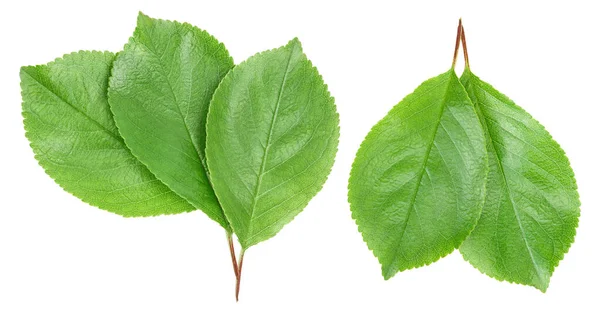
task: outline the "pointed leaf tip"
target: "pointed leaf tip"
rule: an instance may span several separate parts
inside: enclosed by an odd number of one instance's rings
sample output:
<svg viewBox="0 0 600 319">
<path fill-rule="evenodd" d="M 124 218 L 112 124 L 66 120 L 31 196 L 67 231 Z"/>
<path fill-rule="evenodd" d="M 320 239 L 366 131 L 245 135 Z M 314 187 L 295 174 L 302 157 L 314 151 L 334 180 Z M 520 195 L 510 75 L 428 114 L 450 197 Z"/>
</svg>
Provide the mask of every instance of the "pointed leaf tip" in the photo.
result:
<svg viewBox="0 0 600 319">
<path fill-rule="evenodd" d="M 138 13 L 137 20 L 139 24 L 140 20 L 147 19 L 152 19 L 147 15 L 142 12 L 143 11 L 138 11 Z"/>
<path fill-rule="evenodd" d="M 298 47 L 302 50 L 302 46 L 300 40 L 299 41 L 298 37 L 294 37 L 293 39 L 288 42 L 288 43 L 284 46 L 293 48 Z"/>
<path fill-rule="evenodd" d="M 128 217 L 149 216 L 180 213 L 194 209 L 184 199 L 171 192 L 168 187 L 156 179 L 131 153 L 120 137 L 112 117 L 106 95 L 106 88 L 114 56 L 112 53 L 96 51 L 80 51 L 64 55 L 44 65 L 22 67 L 20 72 L 23 103 L 23 121 L 27 137 L 39 163 L 45 170 L 62 188 L 90 205 Z M 84 98 L 72 98 L 70 94 Z M 96 156 L 89 156 L 91 151 Z M 81 77 L 82 72 L 88 76 Z M 70 150 L 64 153 L 65 148 Z"/>
</svg>

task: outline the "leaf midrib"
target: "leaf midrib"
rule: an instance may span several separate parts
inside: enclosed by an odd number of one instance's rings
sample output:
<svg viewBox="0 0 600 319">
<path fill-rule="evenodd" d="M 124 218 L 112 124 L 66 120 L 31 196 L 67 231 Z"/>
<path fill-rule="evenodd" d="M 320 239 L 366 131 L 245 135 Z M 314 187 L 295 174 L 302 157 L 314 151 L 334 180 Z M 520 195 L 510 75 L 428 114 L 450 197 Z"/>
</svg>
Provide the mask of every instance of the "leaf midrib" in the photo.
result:
<svg viewBox="0 0 600 319">
<path fill-rule="evenodd" d="M 59 95 L 55 92 L 43 82 L 32 75 L 27 71 L 23 68 L 23 74 L 25 74 L 31 79 L 37 83 L 47 91 L 56 97 L 71 108 L 91 122 L 94 125 L 99 128 L 110 136 L 124 146 L 122 139 L 116 135 L 111 131 L 84 112 L 80 110 L 72 104 L 65 98 Z"/>
<path fill-rule="evenodd" d="M 159 69 L 162 76 L 164 77 L 172 97 L 172 99 L 177 108 L 177 112 L 183 122 L 185 131 L 191 145 L 195 152 L 202 168 L 202 173 L 206 178 L 210 187 L 213 192 L 213 197 L 219 207 L 220 216 L 220 220 L 224 221 L 225 225 L 217 221 L 220 224 L 225 228 L 228 234 L 230 230 L 226 225 L 230 224 L 224 214 L 222 205 L 214 193 L 214 187 L 210 178 L 207 165 L 200 152 L 193 140 L 190 131 L 175 94 L 175 92 L 166 71 L 166 66 L 162 63 L 161 56 L 155 51 L 156 47 L 151 48 L 136 37 L 133 37 L 130 43 L 140 45 L 142 51 L 146 50 L 148 54 L 156 59 L 157 63 L 160 67 Z M 191 203 L 192 201 L 185 198 L 185 200 L 188 200 L 191 204 L 195 208 L 207 211 L 206 207 L 201 208 L 196 205 Z"/>
<path fill-rule="evenodd" d="M 137 43 L 148 50 L 151 54 L 155 56 L 156 60 L 159 64 L 162 76 L 163 76 L 171 94 L 172 99 L 174 103 L 177 107 L 178 112 L 177 113 L 180 117 L 182 121 L 190 143 L 194 149 L 204 170 L 205 174 L 208 174 L 208 169 L 203 160 L 203 156 L 201 155 L 200 151 L 193 141 L 190 131 L 184 116 L 179 102 L 176 97 L 175 92 L 172 85 L 166 72 L 166 66 L 162 62 L 161 58 L 155 50 L 144 43 L 142 41 L 136 40 L 136 44 Z"/>
<path fill-rule="evenodd" d="M 270 143 L 272 136 L 280 105 L 282 96 L 290 69 L 291 60 L 297 46 L 293 45 L 290 51 L 287 62 L 285 71 L 279 91 L 274 112 L 273 113 L 270 125 L 269 134 L 268 134 L 264 152 L 259 171 L 252 201 L 251 209 L 250 214 L 250 220 L 246 236 L 251 236 L 253 229 L 253 221 L 257 203 L 258 195 L 262 181 L 263 176 L 265 169 L 268 156 L 268 152 L 270 147 Z M 244 244 L 247 244 L 246 241 L 249 237 L 244 240 Z"/>
<path fill-rule="evenodd" d="M 202 170 L 212 189 L 214 188 L 210 179 L 208 167 L 205 160 L 196 144 L 195 144 L 184 116 L 172 85 L 166 72 L 166 68 L 161 59 L 159 55 L 152 49 L 147 45 L 141 41 L 135 41 L 143 47 L 153 55 L 154 55 L 160 67 L 161 72 L 167 84 L 172 97 L 174 103 L 177 107 L 178 113 L 184 125 L 185 131 L 190 142 L 189 141 L 198 157 Z M 221 212 L 223 210 L 222 206 L 216 196 L 214 197 L 221 208 Z"/>
<path fill-rule="evenodd" d="M 520 217 L 509 186 L 504 169 L 504 165 L 500 159 L 495 143 L 492 141 L 491 145 L 492 151 L 496 160 L 500 172 L 502 177 L 502 180 L 506 189 L 506 192 L 511 204 L 512 209 L 518 224 L 521 235 L 527 249 L 529 256 L 536 271 L 536 274 L 539 280 L 542 281 L 541 284 L 544 284 L 544 280 L 541 275 L 539 267 L 533 255 L 533 253 L 525 234 Z M 486 133 L 491 140 L 492 138 L 490 131 L 490 127 L 486 118 L 486 117 L 482 115 L 482 121 L 486 128 Z M 480 89 L 488 94 L 493 97 L 493 95 L 485 90 L 482 86 L 478 86 L 473 82 L 472 85 L 476 86 Z M 483 109 L 480 105 L 482 104 L 477 100 L 472 101 L 478 106 L 481 111 L 483 115 Z"/>
<path fill-rule="evenodd" d="M 444 112 L 450 86 L 450 81 L 453 79 L 449 78 L 442 102 L 441 110 L 440 110 L 437 122 L 433 131 L 431 142 L 427 148 L 423 162 L 419 171 L 415 189 L 408 206 L 408 210 L 406 215 L 402 229 L 400 238 L 397 240 L 398 244 L 396 247 L 396 256 L 398 256 L 402 240 L 405 234 L 409 219 L 413 210 L 414 203 L 415 203 L 424 173 L 429 159 L 430 153 L 433 147 L 435 140 L 441 121 Z M 388 271 L 387 275 L 390 276 L 390 272 L 394 272 L 394 269 L 390 268 Z"/>
</svg>

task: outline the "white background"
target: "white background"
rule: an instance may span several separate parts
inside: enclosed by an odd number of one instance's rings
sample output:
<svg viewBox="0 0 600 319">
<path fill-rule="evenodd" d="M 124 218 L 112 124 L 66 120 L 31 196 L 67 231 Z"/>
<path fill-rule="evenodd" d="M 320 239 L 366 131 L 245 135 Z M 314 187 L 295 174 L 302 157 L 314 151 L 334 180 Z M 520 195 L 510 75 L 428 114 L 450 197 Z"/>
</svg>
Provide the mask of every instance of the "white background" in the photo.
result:
<svg viewBox="0 0 600 319">
<path fill-rule="evenodd" d="M 592 2 L 472 2 L 450 1 L 374 2 L 276 1 L 271 3 L 251 1 L 113 1 L 3 1 L 0 5 L 0 179 L 0 318 L 103 318 L 378 318 L 453 317 L 470 318 L 599 318 L 600 280 L 600 224 L 598 134 L 600 80 L 599 11 Z M 225 43 L 237 64 L 257 52 L 279 46 L 298 35 L 308 56 L 320 70 L 336 101 L 341 120 L 341 136 L 337 160 L 328 181 L 306 209 L 275 237 L 250 249 L 246 255 L 240 303 L 234 301 L 234 280 L 223 230 L 201 212 L 142 219 L 128 219 L 88 206 L 62 190 L 38 166 L 23 134 L 18 70 L 21 65 L 44 64 L 63 54 L 83 49 L 119 51 L 133 31 L 139 9 L 150 16 L 188 22 L 208 31 Z M 456 252 L 429 266 L 401 273 L 384 282 L 377 261 L 363 242 L 350 215 L 346 197 L 347 176 L 357 148 L 368 131 L 390 108 L 425 80 L 450 68 L 458 17 L 464 21 L 473 71 L 526 109 L 548 129 L 569 155 L 580 189 L 582 213 L 575 243 L 555 272 L 546 295 L 530 287 L 496 281 L 479 273 Z M 456 70 L 462 73 L 462 60 Z"/>
</svg>

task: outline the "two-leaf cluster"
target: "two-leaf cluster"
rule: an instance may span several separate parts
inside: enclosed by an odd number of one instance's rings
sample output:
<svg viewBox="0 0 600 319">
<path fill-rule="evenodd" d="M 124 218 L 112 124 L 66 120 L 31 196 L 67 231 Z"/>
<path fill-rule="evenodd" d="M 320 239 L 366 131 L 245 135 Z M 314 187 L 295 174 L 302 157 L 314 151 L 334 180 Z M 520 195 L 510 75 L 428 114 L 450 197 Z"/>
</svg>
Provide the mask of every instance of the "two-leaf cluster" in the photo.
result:
<svg viewBox="0 0 600 319">
<path fill-rule="evenodd" d="M 400 271 L 429 264 L 459 248 L 465 259 L 482 272 L 497 279 L 533 286 L 543 291 L 547 289 L 551 274 L 574 240 L 580 206 L 574 175 L 564 152 L 545 129 L 524 110 L 471 72 L 466 54 L 466 68 L 460 79 L 455 75 L 454 66 L 449 71 L 426 81 L 394 107 L 368 134 L 357 153 L 350 176 L 348 196 L 353 216 L 366 243 L 380 261 L 384 278 L 388 279 Z M 455 57 L 461 38 L 465 50 L 464 30 L 460 24 Z"/>
<path fill-rule="evenodd" d="M 338 117 L 334 103 L 322 78 L 304 54 L 297 38 L 280 48 L 258 54 L 235 66 L 225 46 L 206 32 L 188 24 L 154 19 L 140 13 L 134 34 L 120 53 L 82 51 L 66 55 L 46 65 L 22 67 L 21 72 L 24 123 L 28 138 L 40 164 L 61 187 L 89 204 L 125 216 L 149 216 L 201 210 L 226 229 L 229 239 L 234 232 L 244 250 L 273 236 L 299 213 L 322 187 L 332 167 L 339 138 Z"/>
</svg>

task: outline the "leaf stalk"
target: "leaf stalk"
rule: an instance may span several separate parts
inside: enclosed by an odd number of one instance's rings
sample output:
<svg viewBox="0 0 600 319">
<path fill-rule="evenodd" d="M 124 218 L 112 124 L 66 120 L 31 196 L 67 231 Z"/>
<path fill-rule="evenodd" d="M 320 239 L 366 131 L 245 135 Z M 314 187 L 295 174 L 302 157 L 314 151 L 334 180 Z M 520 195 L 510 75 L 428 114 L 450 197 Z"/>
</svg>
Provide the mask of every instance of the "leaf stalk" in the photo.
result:
<svg viewBox="0 0 600 319">
<path fill-rule="evenodd" d="M 461 43 L 463 27 L 462 26 L 462 19 L 459 19 L 459 23 L 457 28 L 457 32 L 455 46 L 453 57 L 452 65 L 452 69 L 454 69 L 456 62 L 458 54 L 458 51 Z"/>
<path fill-rule="evenodd" d="M 243 263 L 244 257 L 245 249 L 242 248 L 241 253 L 240 251 L 240 256 L 236 280 L 236 287 L 235 292 L 236 302 L 240 301 L 239 300 L 239 295 L 241 279 Z"/>
<path fill-rule="evenodd" d="M 470 67 L 468 53 L 465 35 L 464 26 L 459 21 L 459 23 L 461 30 L 460 32 L 462 45 L 464 57 L 465 64 L 465 68 L 470 71 Z"/>
<path fill-rule="evenodd" d="M 233 241 L 232 234 L 228 232 L 227 237 L 229 248 L 231 259 L 236 280 L 236 282 L 239 275 L 238 266 L 238 264 L 236 258 L 235 249 Z"/>
</svg>

